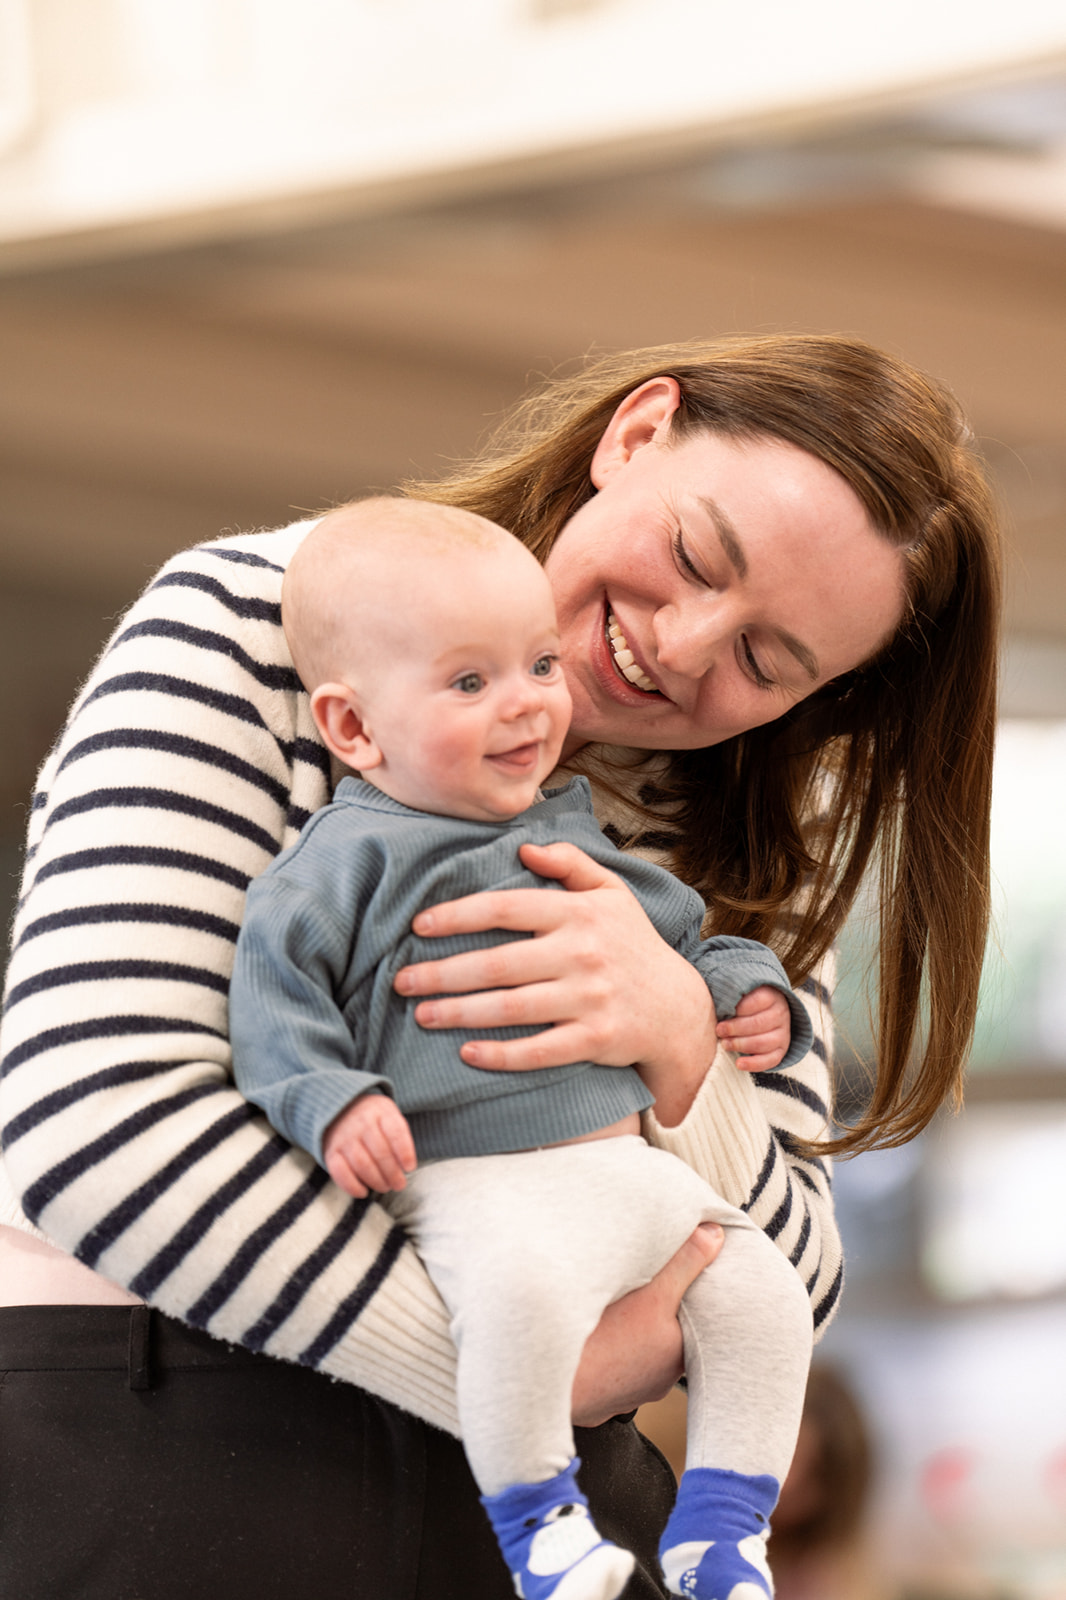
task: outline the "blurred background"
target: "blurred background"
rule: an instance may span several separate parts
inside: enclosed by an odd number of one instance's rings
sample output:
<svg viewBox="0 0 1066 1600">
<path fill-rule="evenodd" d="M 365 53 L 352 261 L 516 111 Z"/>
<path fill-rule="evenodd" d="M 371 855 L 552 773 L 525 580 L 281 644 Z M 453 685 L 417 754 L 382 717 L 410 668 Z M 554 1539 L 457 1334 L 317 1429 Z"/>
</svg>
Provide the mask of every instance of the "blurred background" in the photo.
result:
<svg viewBox="0 0 1066 1600">
<path fill-rule="evenodd" d="M 850 1268 L 845 1308 L 821 1349 L 852 1421 L 835 1481 L 816 1437 L 798 1463 L 792 1511 L 818 1487 L 836 1501 L 872 1482 L 850 1522 L 778 1579 L 782 1600 L 1063 1599 L 1066 1583 L 1066 738 L 1066 11 L 1059 0 L 899 0 L 890 8 L 804 0 L 371 0 L 0 0 L 0 884 L 13 894 L 28 793 L 74 688 L 122 611 L 170 552 L 219 532 L 273 524 L 471 453 L 501 410 L 538 378 L 592 351 L 736 331 L 845 330 L 884 346 L 953 384 L 972 416 L 1010 525 L 1010 594 L 995 832 L 998 920 L 966 1110 L 906 1148 L 841 1164 L 837 1184 Z M 870 946 L 860 910 L 845 949 L 840 1070 L 843 1101 L 860 1090 L 870 1045 L 861 986 Z M 677 1406 L 647 1424 L 670 1430 Z"/>
</svg>

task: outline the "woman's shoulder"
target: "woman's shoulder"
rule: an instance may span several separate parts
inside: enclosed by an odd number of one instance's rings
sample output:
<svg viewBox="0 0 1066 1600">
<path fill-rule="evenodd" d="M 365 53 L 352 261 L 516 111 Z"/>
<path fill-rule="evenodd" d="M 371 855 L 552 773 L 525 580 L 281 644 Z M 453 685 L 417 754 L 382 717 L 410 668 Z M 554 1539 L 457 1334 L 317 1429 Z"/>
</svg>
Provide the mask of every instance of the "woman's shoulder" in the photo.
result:
<svg viewBox="0 0 1066 1600">
<path fill-rule="evenodd" d="M 182 573 L 210 573 L 235 592 L 264 593 L 280 600 L 281 581 L 294 553 L 319 519 L 311 518 L 278 529 L 221 535 L 182 550 L 167 561 L 149 586 L 150 591 L 168 583 L 180 583 Z"/>
</svg>

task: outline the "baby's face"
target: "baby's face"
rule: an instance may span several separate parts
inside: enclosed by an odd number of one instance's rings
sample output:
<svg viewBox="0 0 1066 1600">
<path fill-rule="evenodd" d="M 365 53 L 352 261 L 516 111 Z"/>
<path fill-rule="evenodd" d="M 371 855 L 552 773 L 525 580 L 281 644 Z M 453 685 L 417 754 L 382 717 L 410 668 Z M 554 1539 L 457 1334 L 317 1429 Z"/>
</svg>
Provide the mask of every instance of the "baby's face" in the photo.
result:
<svg viewBox="0 0 1066 1600">
<path fill-rule="evenodd" d="M 401 618 L 390 618 L 387 664 L 380 663 L 362 694 L 364 722 L 384 755 L 380 764 L 364 774 L 375 786 L 416 810 L 494 823 L 518 814 L 533 802 L 539 785 L 555 768 L 570 720 L 571 700 L 558 658 L 559 637 L 550 587 L 542 571 L 522 552 L 522 560 L 462 559 L 413 585 Z"/>
</svg>

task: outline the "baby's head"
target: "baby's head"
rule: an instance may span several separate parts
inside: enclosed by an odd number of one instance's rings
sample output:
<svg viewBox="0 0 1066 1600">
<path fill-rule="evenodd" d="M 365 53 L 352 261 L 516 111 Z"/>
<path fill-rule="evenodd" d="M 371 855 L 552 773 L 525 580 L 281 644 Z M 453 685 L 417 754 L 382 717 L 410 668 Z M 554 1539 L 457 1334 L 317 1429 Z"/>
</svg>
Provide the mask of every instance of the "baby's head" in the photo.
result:
<svg viewBox="0 0 1066 1600">
<path fill-rule="evenodd" d="M 466 511 L 413 500 L 376 498 L 345 506 L 327 515 L 306 538 L 288 567 L 283 587 L 282 616 L 287 641 L 324 742 L 336 757 L 386 794 L 417 810 L 483 821 L 503 821 L 531 805 L 539 785 L 557 764 L 572 706 L 558 657 L 558 630 L 549 582 L 536 560 L 518 540 L 491 522 Z"/>
</svg>

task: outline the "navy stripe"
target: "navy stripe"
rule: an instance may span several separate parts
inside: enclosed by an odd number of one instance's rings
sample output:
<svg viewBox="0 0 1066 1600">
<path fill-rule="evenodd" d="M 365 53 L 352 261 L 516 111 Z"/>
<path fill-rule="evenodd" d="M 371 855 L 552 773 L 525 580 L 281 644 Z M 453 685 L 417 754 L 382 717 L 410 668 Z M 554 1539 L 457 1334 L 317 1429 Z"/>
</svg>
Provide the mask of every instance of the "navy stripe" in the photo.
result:
<svg viewBox="0 0 1066 1600">
<path fill-rule="evenodd" d="M 301 806 L 291 805 L 288 809 L 286 821 L 288 826 L 301 831 L 313 813 Z"/>
<path fill-rule="evenodd" d="M 79 927 L 123 922 L 150 925 L 176 927 L 209 933 L 235 944 L 240 925 L 210 913 L 195 911 L 185 907 L 148 903 L 116 903 L 75 907 L 46 915 L 26 925 L 18 941 L 17 948 L 37 937 L 56 931 Z"/>
<path fill-rule="evenodd" d="M 359 1229 L 370 1201 L 354 1201 L 344 1213 L 341 1219 L 317 1248 L 295 1271 L 270 1306 L 242 1338 L 242 1344 L 255 1351 L 262 1350 L 268 1341 L 299 1305 L 311 1286 L 338 1256 Z"/>
<path fill-rule="evenodd" d="M 302 693 L 302 686 L 294 668 L 259 661 L 227 635 L 165 618 L 151 618 L 132 625 L 115 639 L 112 649 L 116 650 L 130 640 L 141 638 L 164 639 L 222 656 L 233 662 L 266 688 L 278 691 Z"/>
<path fill-rule="evenodd" d="M 131 1292 L 145 1298 L 149 1297 L 178 1266 L 218 1219 L 266 1173 L 288 1154 L 289 1144 L 276 1134 L 236 1173 L 197 1208 L 168 1244 L 153 1257 L 129 1285 Z"/>
<path fill-rule="evenodd" d="M 678 847 L 678 837 L 676 833 L 658 830 L 643 831 L 638 835 L 634 843 L 641 848 L 669 853 Z"/>
<path fill-rule="evenodd" d="M 764 1090 L 769 1089 L 801 1103 L 815 1114 L 823 1118 L 828 1119 L 828 1108 L 824 1101 L 807 1085 L 797 1078 L 775 1071 L 749 1074 L 757 1086 Z"/>
<path fill-rule="evenodd" d="M 253 842 L 272 856 L 280 849 L 278 841 L 272 834 L 238 813 L 206 801 L 171 790 L 147 786 L 124 786 L 93 790 L 56 806 L 49 820 L 49 828 L 60 821 L 98 809 L 155 809 L 171 815 L 187 816 L 223 827 L 229 832 Z"/>
<path fill-rule="evenodd" d="M 48 801 L 48 791 L 36 791 L 31 798 L 31 813 L 38 811 L 47 805 Z"/>
<path fill-rule="evenodd" d="M 810 1211 L 804 1200 L 804 1221 L 796 1243 L 789 1255 L 789 1261 L 796 1267 L 803 1255 L 810 1237 L 812 1225 Z"/>
<path fill-rule="evenodd" d="M 183 1018 L 170 1018 L 151 1015 L 112 1015 L 59 1026 L 39 1032 L 12 1049 L 4 1058 L 0 1071 L 1 1078 L 38 1055 L 69 1044 L 134 1035 L 152 1035 L 176 1033 L 197 1033 L 223 1040 L 227 1037 L 225 1033 L 209 1026 Z"/>
<path fill-rule="evenodd" d="M 226 771 L 268 794 L 283 809 L 288 800 L 289 789 L 254 765 L 241 759 L 222 747 L 200 740 L 159 730 L 136 728 L 117 728 L 92 736 L 74 745 L 64 758 L 57 771 L 61 772 L 73 762 L 101 751 L 111 752 L 117 749 L 153 750 L 200 762 L 212 768 Z"/>
<path fill-rule="evenodd" d="M 221 692 L 192 680 L 158 672 L 137 671 L 117 674 L 98 684 L 83 704 L 87 706 L 95 700 L 112 694 L 152 692 L 190 701 L 253 726 L 267 733 L 271 732 L 254 703 L 243 697 Z M 288 760 L 292 747 L 277 739 L 279 745 Z"/>
<path fill-rule="evenodd" d="M 116 959 L 105 961 L 71 963 L 44 971 L 16 985 L 10 990 L 3 1007 L 5 1013 L 21 1001 L 36 994 L 79 983 L 131 979 L 155 979 L 195 984 L 228 995 L 229 983 L 225 976 L 211 970 L 178 963 L 144 959 Z"/>
<path fill-rule="evenodd" d="M 251 875 L 232 867 L 227 863 L 192 852 L 158 846 L 117 845 L 79 850 L 59 856 L 44 864 L 34 880 L 39 885 L 54 876 L 70 872 L 110 866 L 149 866 L 154 868 L 182 870 L 226 883 L 242 891 L 246 890 Z"/>
<path fill-rule="evenodd" d="M 749 1213 L 760 1197 L 767 1185 L 777 1163 L 778 1155 L 776 1143 L 771 1139 L 764 1162 L 753 1188 L 743 1209 Z"/>
<path fill-rule="evenodd" d="M 46 1172 L 24 1195 L 22 1204 L 27 1218 L 36 1223 L 45 1207 L 66 1187 L 149 1128 L 200 1099 L 218 1092 L 218 1083 L 196 1085 L 163 1101 L 145 1107 Z"/>
<path fill-rule="evenodd" d="M 262 1256 L 307 1208 L 330 1180 L 326 1171 L 316 1167 L 299 1189 L 248 1237 L 227 1266 L 188 1311 L 188 1319 L 194 1326 L 205 1327 L 221 1306 L 229 1299 L 251 1272 Z"/>
<path fill-rule="evenodd" d="M 790 1186 L 786 1191 L 781 1204 L 768 1221 L 762 1225 L 764 1232 L 772 1239 L 776 1239 L 790 1220 L 793 1204 L 793 1193 Z"/>
<path fill-rule="evenodd" d="M 822 1007 L 829 1007 L 831 1003 L 831 993 L 829 989 L 812 976 L 809 976 L 796 986 L 797 990 L 813 997 Z"/>
<path fill-rule="evenodd" d="M 325 746 L 319 742 L 298 736 L 293 743 L 293 760 L 302 760 L 312 765 L 325 776 L 327 780 L 331 779 L 331 769 L 329 753 Z"/>
<path fill-rule="evenodd" d="M 110 1211 L 101 1220 L 80 1242 L 75 1253 L 87 1265 L 95 1268 L 101 1256 L 151 1204 L 199 1161 L 238 1131 L 249 1124 L 256 1115 L 255 1109 L 245 1102 L 228 1112 L 180 1150 L 178 1154 Z"/>
<path fill-rule="evenodd" d="M 399 1226 L 394 1225 L 385 1239 L 374 1266 L 339 1306 L 317 1338 L 297 1357 L 301 1364 L 318 1367 L 363 1311 L 386 1277 L 406 1241 L 406 1236 Z"/>
<path fill-rule="evenodd" d="M 813 1193 L 821 1198 L 821 1192 L 818 1186 L 808 1172 L 800 1165 L 794 1165 L 791 1169 L 793 1175 L 797 1178 Z M 817 1165 L 822 1166 L 820 1162 Z"/>
<path fill-rule="evenodd" d="M 281 603 L 256 596 L 249 597 L 235 594 L 213 576 L 190 569 L 166 571 L 150 585 L 146 593 L 151 593 L 166 586 L 192 589 L 212 596 L 234 615 L 245 620 L 264 621 L 281 626 Z"/>
<path fill-rule="evenodd" d="M 3 1128 L 2 1142 L 5 1150 L 27 1133 L 63 1110 L 101 1090 L 154 1077 L 171 1069 L 173 1063 L 161 1063 L 157 1060 L 124 1062 L 88 1075 L 74 1083 L 43 1097 L 17 1116 Z"/>
<path fill-rule="evenodd" d="M 814 1309 L 814 1326 L 816 1330 L 822 1325 L 832 1312 L 840 1296 L 843 1284 L 844 1272 L 844 1265 L 842 1261 L 836 1275 L 827 1293 Z M 813 1288 L 815 1279 L 812 1279 L 809 1290 Z"/>
<path fill-rule="evenodd" d="M 285 570 L 282 566 L 250 552 L 205 545 L 199 548 L 202 553 L 211 555 L 219 559 L 245 565 L 266 569 L 283 575 Z"/>
</svg>

